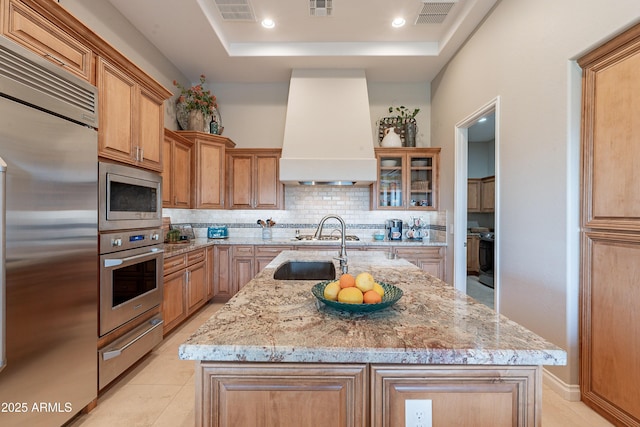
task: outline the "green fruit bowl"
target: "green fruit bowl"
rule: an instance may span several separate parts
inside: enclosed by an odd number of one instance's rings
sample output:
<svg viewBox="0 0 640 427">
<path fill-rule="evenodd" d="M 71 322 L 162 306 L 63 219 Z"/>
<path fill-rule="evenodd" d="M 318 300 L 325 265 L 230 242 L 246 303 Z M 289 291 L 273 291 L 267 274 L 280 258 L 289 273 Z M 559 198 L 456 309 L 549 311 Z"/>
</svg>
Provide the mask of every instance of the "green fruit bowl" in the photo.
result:
<svg viewBox="0 0 640 427">
<path fill-rule="evenodd" d="M 403 293 L 401 289 L 393 285 L 382 282 L 378 282 L 384 290 L 384 295 L 380 303 L 372 304 L 352 304 L 324 299 L 324 287 L 333 281 L 324 281 L 319 283 L 318 283 L 312 287 L 312 292 L 315 297 L 326 305 L 333 308 L 346 311 L 358 313 L 364 313 L 377 311 L 388 307 L 394 304 L 402 297 Z"/>
</svg>

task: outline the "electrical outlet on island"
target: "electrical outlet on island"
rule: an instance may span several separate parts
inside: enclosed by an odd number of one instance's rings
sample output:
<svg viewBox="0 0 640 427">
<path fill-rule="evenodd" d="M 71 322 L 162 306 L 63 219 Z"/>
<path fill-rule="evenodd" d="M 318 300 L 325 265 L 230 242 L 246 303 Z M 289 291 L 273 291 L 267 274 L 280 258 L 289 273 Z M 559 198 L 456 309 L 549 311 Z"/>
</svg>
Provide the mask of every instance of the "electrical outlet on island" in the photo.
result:
<svg viewBox="0 0 640 427">
<path fill-rule="evenodd" d="M 410 400 L 405 400 L 405 427 L 432 427 L 432 400 L 412 399 Z"/>
</svg>

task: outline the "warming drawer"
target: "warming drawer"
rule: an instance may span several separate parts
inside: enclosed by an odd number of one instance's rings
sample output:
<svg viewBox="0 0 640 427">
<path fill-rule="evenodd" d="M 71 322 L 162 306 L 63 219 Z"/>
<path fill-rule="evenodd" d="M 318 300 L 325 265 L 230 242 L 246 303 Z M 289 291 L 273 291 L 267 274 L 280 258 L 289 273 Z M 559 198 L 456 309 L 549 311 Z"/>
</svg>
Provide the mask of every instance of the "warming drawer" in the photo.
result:
<svg viewBox="0 0 640 427">
<path fill-rule="evenodd" d="M 158 314 L 141 325 L 102 349 L 98 351 L 99 389 L 101 390 L 161 342 L 163 338 L 163 324 L 162 315 Z"/>
</svg>

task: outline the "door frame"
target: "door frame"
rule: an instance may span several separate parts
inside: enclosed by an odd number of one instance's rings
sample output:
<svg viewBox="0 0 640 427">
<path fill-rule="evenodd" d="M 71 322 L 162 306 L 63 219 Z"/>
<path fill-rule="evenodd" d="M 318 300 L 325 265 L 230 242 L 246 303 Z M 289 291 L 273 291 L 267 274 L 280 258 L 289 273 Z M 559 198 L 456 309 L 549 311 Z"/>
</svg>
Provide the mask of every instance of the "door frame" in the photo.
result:
<svg viewBox="0 0 640 427">
<path fill-rule="evenodd" d="M 496 312 L 500 311 L 499 285 L 500 235 L 498 228 L 500 221 L 500 174 L 499 151 L 500 97 L 497 96 L 465 118 L 458 122 L 455 126 L 455 161 L 454 198 L 454 278 L 453 282 L 456 289 L 466 294 L 467 266 L 466 247 L 467 225 L 467 192 L 468 170 L 468 129 L 482 117 L 495 111 L 495 149 L 494 153 L 495 161 L 495 207 L 494 211 L 496 236 L 494 248 L 494 308 Z"/>
</svg>

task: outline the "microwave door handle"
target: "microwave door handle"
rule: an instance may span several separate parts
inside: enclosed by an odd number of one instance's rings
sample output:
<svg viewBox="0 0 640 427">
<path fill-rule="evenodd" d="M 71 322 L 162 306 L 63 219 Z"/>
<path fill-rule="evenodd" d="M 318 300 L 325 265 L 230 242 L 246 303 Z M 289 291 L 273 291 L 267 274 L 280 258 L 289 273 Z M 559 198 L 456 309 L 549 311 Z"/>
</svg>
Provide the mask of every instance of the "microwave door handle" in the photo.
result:
<svg viewBox="0 0 640 427">
<path fill-rule="evenodd" d="M 7 165 L 0 156 L 0 235 L 1 240 L 0 247 L 0 372 L 4 369 L 7 363 L 6 358 L 6 175 Z"/>
<path fill-rule="evenodd" d="M 154 249 L 150 251 L 142 254 L 141 254 L 123 258 L 109 259 L 104 260 L 104 267 L 107 268 L 118 266 L 130 261 L 136 260 L 141 258 L 150 257 L 151 255 L 155 255 L 159 253 L 163 253 L 165 251 L 162 249 Z"/>
</svg>

